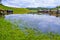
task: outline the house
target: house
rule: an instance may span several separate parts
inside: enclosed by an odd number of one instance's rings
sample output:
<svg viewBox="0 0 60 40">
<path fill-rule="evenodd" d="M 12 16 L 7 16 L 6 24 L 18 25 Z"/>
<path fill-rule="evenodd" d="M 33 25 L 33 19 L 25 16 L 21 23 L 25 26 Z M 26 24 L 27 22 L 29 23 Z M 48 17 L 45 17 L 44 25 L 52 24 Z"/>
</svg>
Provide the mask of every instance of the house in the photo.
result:
<svg viewBox="0 0 60 40">
<path fill-rule="evenodd" d="M 1 10 L 0 8 L 0 16 L 8 15 L 9 14 L 13 14 L 13 11 L 11 10 Z"/>
<path fill-rule="evenodd" d="M 36 12 L 41 13 L 48 13 L 50 11 L 48 10 L 39 10 Z"/>
<path fill-rule="evenodd" d="M 13 14 L 13 11 L 11 10 L 1 10 L 0 8 L 0 14 L 4 15 L 2 14 L 8 15 L 9 14 Z"/>
<path fill-rule="evenodd" d="M 13 11 L 11 10 L 6 10 L 8 16 L 8 14 L 13 14 Z"/>
</svg>

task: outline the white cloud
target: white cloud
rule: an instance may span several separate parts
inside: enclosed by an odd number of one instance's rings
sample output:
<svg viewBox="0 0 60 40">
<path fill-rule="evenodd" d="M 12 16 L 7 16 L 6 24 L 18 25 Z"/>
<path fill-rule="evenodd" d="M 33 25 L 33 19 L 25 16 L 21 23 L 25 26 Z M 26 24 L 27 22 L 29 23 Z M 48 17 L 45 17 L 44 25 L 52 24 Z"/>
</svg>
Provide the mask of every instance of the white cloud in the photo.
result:
<svg viewBox="0 0 60 40">
<path fill-rule="evenodd" d="M 2 3 L 7 6 L 18 7 L 56 7 L 54 6 L 60 5 L 59 1 L 60 2 L 59 0 L 2 0 Z"/>
</svg>

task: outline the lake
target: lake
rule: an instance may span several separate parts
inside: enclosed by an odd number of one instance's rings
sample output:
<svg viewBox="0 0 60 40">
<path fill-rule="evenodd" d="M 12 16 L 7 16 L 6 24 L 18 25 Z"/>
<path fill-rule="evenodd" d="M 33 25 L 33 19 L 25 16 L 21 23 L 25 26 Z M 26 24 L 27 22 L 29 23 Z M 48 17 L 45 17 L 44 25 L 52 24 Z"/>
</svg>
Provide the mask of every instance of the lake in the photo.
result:
<svg viewBox="0 0 60 40">
<path fill-rule="evenodd" d="M 44 14 L 40 15 L 36 14 L 11 14 L 9 15 L 5 15 L 5 19 L 9 20 L 13 23 L 17 23 L 17 26 L 18 24 L 20 28 L 23 29 L 26 27 L 34 29 L 41 30 L 43 32 L 49 32 L 60 33 L 60 17 L 52 16 Z"/>
</svg>

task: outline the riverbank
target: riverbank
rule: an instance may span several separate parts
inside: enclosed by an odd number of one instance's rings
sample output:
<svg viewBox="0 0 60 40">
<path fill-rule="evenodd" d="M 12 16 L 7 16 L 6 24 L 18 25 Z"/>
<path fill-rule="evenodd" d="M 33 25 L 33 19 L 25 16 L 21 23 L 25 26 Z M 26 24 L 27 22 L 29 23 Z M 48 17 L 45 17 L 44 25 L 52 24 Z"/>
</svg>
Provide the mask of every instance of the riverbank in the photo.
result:
<svg viewBox="0 0 60 40">
<path fill-rule="evenodd" d="M 0 4 L 0 11 L 1 9 L 6 10 L 12 10 L 14 14 L 20 14 L 29 13 L 31 11 L 25 8 L 20 8 L 8 7 Z"/>
<path fill-rule="evenodd" d="M 23 31 L 17 26 L 19 25 L 15 25 L 8 21 L 2 18 L 0 18 L 0 40 L 60 40 L 60 35 L 58 34 L 54 34 L 50 32 L 46 34 L 43 33 L 39 31 L 38 30 L 25 28 L 25 31 Z"/>
</svg>

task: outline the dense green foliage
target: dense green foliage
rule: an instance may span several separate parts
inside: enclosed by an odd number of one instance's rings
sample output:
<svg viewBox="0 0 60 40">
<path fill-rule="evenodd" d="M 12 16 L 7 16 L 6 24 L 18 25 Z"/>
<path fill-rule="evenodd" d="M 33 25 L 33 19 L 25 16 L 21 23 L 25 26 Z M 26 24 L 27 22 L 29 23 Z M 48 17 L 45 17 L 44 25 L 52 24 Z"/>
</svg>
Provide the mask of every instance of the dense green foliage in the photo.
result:
<svg viewBox="0 0 60 40">
<path fill-rule="evenodd" d="M 46 10 L 50 9 L 50 8 L 38 7 L 36 8 L 28 8 L 26 9 L 33 10 Z"/>
<path fill-rule="evenodd" d="M 60 35 L 51 33 L 52 32 L 45 34 L 37 30 L 25 28 L 25 31 L 22 31 L 21 28 L 20 30 L 18 26 L 13 24 L 8 21 L 7 21 L 2 18 L 0 18 L 0 40 L 60 40 Z"/>
<path fill-rule="evenodd" d="M 52 8 L 52 10 L 56 10 L 59 9 L 60 11 L 60 6 L 56 6 L 55 8 Z"/>
<path fill-rule="evenodd" d="M 20 8 L 8 7 L 1 4 L 0 5 L 0 9 L 9 10 L 13 10 L 14 14 L 16 13 L 19 14 L 20 13 L 21 14 L 30 12 L 31 11 L 25 8 Z"/>
<path fill-rule="evenodd" d="M 26 8 L 32 11 L 30 12 L 37 12 L 39 10 L 46 10 L 50 9 L 50 8 L 38 7 L 36 8 Z"/>
</svg>

